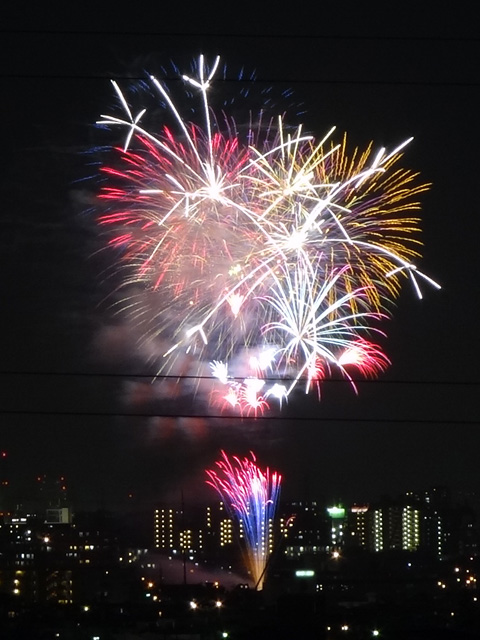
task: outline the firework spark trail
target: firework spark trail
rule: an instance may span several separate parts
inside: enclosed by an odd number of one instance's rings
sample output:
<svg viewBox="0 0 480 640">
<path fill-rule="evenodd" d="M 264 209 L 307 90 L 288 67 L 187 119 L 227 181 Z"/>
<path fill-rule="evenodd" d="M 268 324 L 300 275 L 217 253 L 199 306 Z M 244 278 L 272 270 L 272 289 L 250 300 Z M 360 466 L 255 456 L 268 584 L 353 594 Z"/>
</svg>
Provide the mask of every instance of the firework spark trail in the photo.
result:
<svg viewBox="0 0 480 640">
<path fill-rule="evenodd" d="M 421 298 L 421 281 L 440 287 L 414 264 L 420 246 L 417 196 L 429 187 L 417 182 L 417 174 L 397 166 L 409 138 L 390 153 L 383 148 L 374 154 L 372 144 L 365 151 L 348 154 L 345 135 L 339 144 L 329 143 L 334 128 L 318 143 L 300 127 L 290 128 L 283 117 L 266 121 L 263 113 L 243 137 L 238 134 L 235 122 L 226 115 L 218 118 L 209 105 L 208 94 L 219 60 L 209 67 L 201 55 L 196 77 L 182 76 L 187 86 L 200 94 L 200 122 L 185 121 L 165 85 L 151 75 L 151 81 L 174 121 L 173 127 L 162 126 L 154 133 L 140 123 L 146 119 L 145 108 L 134 115 L 117 83 L 112 83 L 126 117 L 103 115 L 100 124 L 126 128 L 127 136 L 118 167 L 103 167 L 108 183 L 99 194 L 107 207 L 98 221 L 111 231 L 110 244 L 122 252 L 123 304 L 137 324 L 144 327 L 145 340 L 160 339 L 166 344 L 159 373 L 177 374 L 177 363 L 185 352 L 202 361 L 213 361 L 212 373 L 224 388 L 223 402 L 248 414 L 265 409 L 267 396 L 284 400 L 303 379 L 307 391 L 334 369 L 353 383 L 352 370 L 368 377 L 384 370 L 389 361 L 379 346 L 366 340 L 370 334 L 381 333 L 375 325 L 390 314 L 391 303 L 399 293 L 402 278 L 408 277 Z M 139 287 L 149 288 L 158 297 L 153 320 L 149 319 Z M 267 370 L 280 379 L 267 385 Z M 252 352 L 260 354 L 253 369 L 250 365 Z M 234 379 L 228 375 L 232 362 L 237 362 Z M 237 364 L 241 354 L 246 354 L 242 368 Z M 270 354 L 263 366 L 261 352 Z M 251 379 L 263 380 L 255 386 Z"/>
<path fill-rule="evenodd" d="M 281 475 L 276 472 L 270 472 L 269 467 L 263 471 L 257 466 L 255 455 L 251 452 L 251 459 L 247 457 L 241 459 L 235 456 L 231 458 L 222 450 L 220 460 L 216 462 L 217 470 L 205 470 L 208 477 L 207 483 L 217 491 L 225 504 L 232 518 L 240 523 L 240 532 L 245 544 L 244 548 L 246 563 L 256 587 L 261 589 L 269 556 L 271 552 L 273 540 L 272 528 L 279 499 L 281 480 Z"/>
</svg>

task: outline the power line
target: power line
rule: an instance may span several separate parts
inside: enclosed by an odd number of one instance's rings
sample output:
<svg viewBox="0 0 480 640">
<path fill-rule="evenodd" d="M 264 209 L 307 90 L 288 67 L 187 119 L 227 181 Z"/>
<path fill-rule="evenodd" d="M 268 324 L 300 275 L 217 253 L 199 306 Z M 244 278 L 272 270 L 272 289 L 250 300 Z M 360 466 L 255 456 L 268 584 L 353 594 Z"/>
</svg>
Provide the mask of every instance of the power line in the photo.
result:
<svg viewBox="0 0 480 640">
<path fill-rule="evenodd" d="M 480 87 L 480 81 L 407 80 L 349 79 L 340 80 L 336 79 L 296 78 L 256 78 L 252 79 L 218 78 L 215 83 L 239 83 L 256 85 L 265 84 L 271 86 L 276 84 L 299 85 L 329 85 L 348 86 L 352 85 L 363 86 L 401 86 L 424 87 L 434 87 L 471 88 Z M 108 82 L 112 79 L 129 82 L 146 80 L 147 76 L 128 76 L 117 74 L 104 75 L 98 74 L 36 74 L 0 73 L 0 78 L 4 80 L 30 80 L 63 81 L 67 80 L 82 81 L 80 80 Z M 165 77 L 161 80 L 167 83 L 182 82 L 182 78 L 173 78 Z"/>
<path fill-rule="evenodd" d="M 101 372 L 49 371 L 5 370 L 0 372 L 0 376 L 23 377 L 59 377 L 70 378 L 74 377 L 83 378 L 112 378 L 129 379 L 168 380 L 209 380 L 213 382 L 217 381 L 216 377 L 209 375 L 179 375 L 159 373 L 135 373 Z M 364 378 L 357 379 L 351 378 L 357 384 L 363 383 L 370 384 L 430 385 L 447 386 L 476 386 L 480 385 L 480 381 L 466 380 L 454 381 L 456 380 L 406 380 L 372 379 Z M 266 376 L 261 379 L 268 382 L 281 381 L 288 382 L 296 379 L 295 377 L 281 376 Z M 345 383 L 349 381 L 344 378 L 328 378 L 318 381 L 322 384 L 327 383 Z M 238 380 L 244 380 L 246 376 L 232 376 L 229 380 L 233 381 Z"/>
<path fill-rule="evenodd" d="M 384 35 L 366 35 L 328 34 L 320 33 L 310 34 L 303 31 L 299 33 L 265 33 L 236 32 L 174 31 L 119 30 L 57 29 L 11 29 L 5 28 L 0 30 L 0 35 L 29 36 L 37 35 L 72 36 L 88 36 L 103 37 L 108 36 L 131 37 L 194 38 L 209 38 L 283 40 L 343 41 L 352 42 L 385 42 L 430 43 L 435 42 L 442 43 L 467 43 L 480 44 L 480 38 L 473 36 L 440 36 Z"/>
<path fill-rule="evenodd" d="M 408 418 L 375 418 L 307 416 L 259 415 L 255 416 L 239 415 L 205 414 L 192 414 L 144 412 L 76 411 L 44 410 L 19 410 L 0 410 L 0 415 L 51 416 L 61 417 L 126 418 L 169 418 L 198 420 L 196 419 L 231 421 L 253 422 L 280 421 L 300 422 L 369 423 L 404 424 L 457 425 L 480 426 L 480 420 L 438 419 Z"/>
</svg>

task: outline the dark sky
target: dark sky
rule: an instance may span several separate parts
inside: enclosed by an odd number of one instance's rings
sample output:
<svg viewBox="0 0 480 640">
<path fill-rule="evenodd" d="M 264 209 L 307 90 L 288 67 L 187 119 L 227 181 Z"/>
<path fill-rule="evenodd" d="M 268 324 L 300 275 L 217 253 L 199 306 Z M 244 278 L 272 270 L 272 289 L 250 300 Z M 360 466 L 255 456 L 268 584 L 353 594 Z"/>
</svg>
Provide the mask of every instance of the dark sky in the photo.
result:
<svg viewBox="0 0 480 640">
<path fill-rule="evenodd" d="M 124 507 L 129 490 L 139 503 L 178 499 L 181 487 L 192 502 L 205 493 L 203 469 L 213 464 L 221 448 L 240 455 L 254 449 L 261 462 L 284 473 L 284 497 L 304 496 L 372 501 L 382 495 L 444 483 L 455 489 L 480 491 L 478 382 L 478 169 L 480 86 L 477 70 L 480 44 L 473 15 L 450 11 L 451 4 L 436 2 L 432 12 L 369 3 L 351 11 L 345 7 L 263 12 L 245 2 L 226 11 L 205 3 L 190 12 L 173 6 L 151 12 L 82 5 L 65 13 L 36 10 L 8 14 L 2 23 L 3 203 L 1 214 L 1 423 L 0 446 L 8 452 L 13 491 L 23 499 L 37 473 L 66 474 L 71 494 L 78 505 Z M 96 146 L 108 140 L 93 124 L 114 102 L 109 77 L 128 78 L 174 63 L 186 65 L 200 53 L 220 55 L 234 78 L 242 67 L 256 74 L 251 107 L 268 85 L 282 106 L 282 90 L 293 89 L 292 103 L 303 105 L 305 127 L 320 137 L 334 124 L 339 132 L 347 131 L 352 144 L 392 147 L 414 135 L 403 161 L 434 186 L 422 197 L 423 269 L 443 284 L 440 292 L 426 288 L 422 302 L 406 285 L 387 329 L 387 350 L 393 365 L 378 381 L 360 384 L 358 398 L 345 383 L 326 383 L 321 404 L 314 397 L 293 399 L 283 413 L 255 422 L 209 420 L 210 408 L 198 403 L 153 400 L 150 378 L 134 379 L 117 374 L 149 374 L 153 369 L 136 349 L 131 335 L 119 331 L 104 300 L 110 286 L 102 271 L 115 255 L 96 254 L 102 243 L 94 223 Z M 117 414 L 140 411 L 198 413 L 191 419 L 129 418 Z"/>
</svg>

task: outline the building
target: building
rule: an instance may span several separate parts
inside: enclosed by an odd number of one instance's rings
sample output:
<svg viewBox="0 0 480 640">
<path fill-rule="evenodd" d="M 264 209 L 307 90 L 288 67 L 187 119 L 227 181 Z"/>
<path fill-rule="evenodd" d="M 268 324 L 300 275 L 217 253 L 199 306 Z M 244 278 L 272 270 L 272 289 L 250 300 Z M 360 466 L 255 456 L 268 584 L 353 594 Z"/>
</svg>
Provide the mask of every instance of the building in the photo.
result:
<svg viewBox="0 0 480 640">
<path fill-rule="evenodd" d="M 420 532 L 421 512 L 418 505 L 395 501 L 391 501 L 381 505 L 377 505 L 366 512 L 367 529 L 365 538 L 366 542 L 365 547 L 374 552 L 392 550 L 415 551 L 419 549 L 421 538 Z"/>
<path fill-rule="evenodd" d="M 417 551 L 420 545 L 420 509 L 410 505 L 406 505 L 402 508 L 401 515 L 402 545 L 401 548 L 406 551 Z"/>
<path fill-rule="evenodd" d="M 279 542 L 284 548 L 283 554 L 288 558 L 295 558 L 316 556 L 324 552 L 329 542 L 329 525 L 325 510 L 315 501 L 293 501 L 282 506 L 283 513 L 279 519 L 279 530 L 277 536 Z"/>
<path fill-rule="evenodd" d="M 369 520 L 369 505 L 354 505 L 348 510 L 347 521 L 347 530 L 345 544 L 348 547 L 367 549 L 368 547 L 368 534 L 369 530 L 368 526 Z"/>
<path fill-rule="evenodd" d="M 329 545 L 333 550 L 338 549 L 344 546 L 346 523 L 346 511 L 344 507 L 340 505 L 334 505 L 336 506 L 327 507 L 327 511 L 330 521 L 330 536 Z"/>
<path fill-rule="evenodd" d="M 179 513 L 172 508 L 160 508 L 154 510 L 154 548 L 163 551 L 173 551 L 176 547 L 175 543 L 176 535 L 176 524 L 179 518 Z"/>
<path fill-rule="evenodd" d="M 199 557 L 203 557 L 208 551 L 212 551 L 218 546 L 227 547 L 233 543 L 233 523 L 226 513 L 223 503 L 214 507 L 208 506 L 200 516 L 197 511 L 192 509 L 188 514 L 182 509 L 176 509 L 171 506 L 160 507 L 154 510 L 154 549 L 166 553 L 186 555 L 192 560 Z"/>
</svg>

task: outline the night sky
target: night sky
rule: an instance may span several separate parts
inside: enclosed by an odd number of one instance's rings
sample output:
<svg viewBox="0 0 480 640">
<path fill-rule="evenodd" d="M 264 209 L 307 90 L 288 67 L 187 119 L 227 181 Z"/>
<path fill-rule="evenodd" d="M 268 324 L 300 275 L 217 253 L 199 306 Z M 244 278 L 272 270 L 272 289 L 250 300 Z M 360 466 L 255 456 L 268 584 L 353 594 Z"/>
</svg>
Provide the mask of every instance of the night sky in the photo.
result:
<svg viewBox="0 0 480 640">
<path fill-rule="evenodd" d="M 66 475 L 72 501 L 80 508 L 143 506 L 179 499 L 181 490 L 190 502 L 213 496 L 204 485 L 204 469 L 213 465 L 221 448 L 242 455 L 253 449 L 261 462 L 284 473 L 284 497 L 364 500 L 444 483 L 455 490 L 480 492 L 479 453 L 480 446 L 478 356 L 479 267 L 478 200 L 480 82 L 477 75 L 480 44 L 473 15 L 450 11 L 450 3 L 433 3 L 434 12 L 418 14 L 383 3 L 380 9 L 320 7 L 286 14 L 259 12 L 241 3 L 227 15 L 207 3 L 189 13 L 173 6 L 166 10 L 161 2 L 153 13 L 82 5 L 67 12 L 13 12 L 3 20 L 1 47 L 3 94 L 1 249 L 1 448 L 8 451 L 12 493 L 24 501 L 37 474 Z M 123 82 L 171 67 L 170 60 L 186 68 L 200 54 L 223 57 L 229 79 L 237 78 L 241 68 L 256 75 L 250 106 L 259 107 L 261 91 L 269 86 L 280 111 L 291 105 L 292 118 L 320 138 L 334 124 L 339 136 L 347 130 L 351 145 L 394 146 L 414 135 L 402 161 L 434 186 L 422 196 L 423 270 L 443 284 L 441 292 L 425 287 L 422 302 L 406 282 L 392 320 L 385 324 L 391 368 L 378 381 L 360 383 L 358 398 L 345 382 L 325 383 L 320 404 L 314 396 L 293 398 L 285 408 L 255 422 L 210 418 L 219 411 L 186 396 L 167 400 L 173 391 L 150 384 L 154 366 L 137 347 L 135 332 L 123 329 L 108 304 L 112 283 L 105 275 L 116 255 L 101 250 L 104 243 L 95 224 L 97 146 L 118 141 L 95 127 L 95 121 L 115 103 L 110 78 Z M 164 419 L 162 415 L 180 413 L 198 417 Z M 159 417 L 126 417 L 127 413 L 154 413 Z M 243 113 L 240 100 L 232 106 L 236 118 Z M 225 91 L 236 94 L 235 82 L 227 82 Z M 294 94 L 287 99 L 281 93 L 290 88 Z"/>
</svg>

